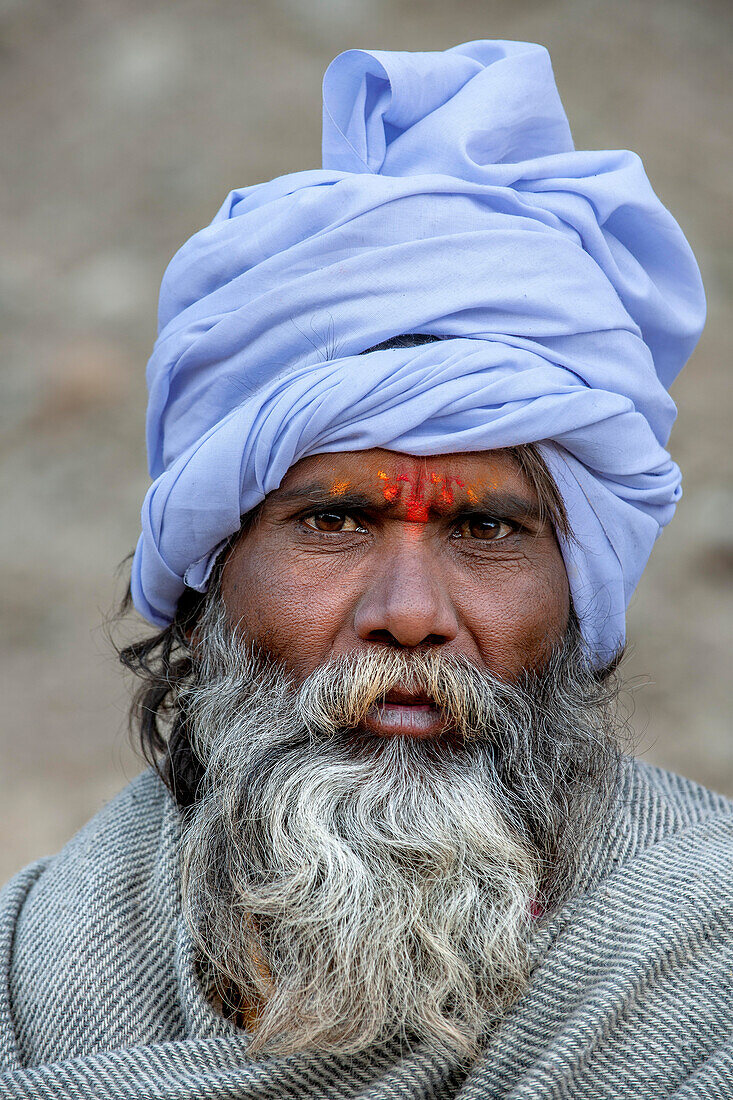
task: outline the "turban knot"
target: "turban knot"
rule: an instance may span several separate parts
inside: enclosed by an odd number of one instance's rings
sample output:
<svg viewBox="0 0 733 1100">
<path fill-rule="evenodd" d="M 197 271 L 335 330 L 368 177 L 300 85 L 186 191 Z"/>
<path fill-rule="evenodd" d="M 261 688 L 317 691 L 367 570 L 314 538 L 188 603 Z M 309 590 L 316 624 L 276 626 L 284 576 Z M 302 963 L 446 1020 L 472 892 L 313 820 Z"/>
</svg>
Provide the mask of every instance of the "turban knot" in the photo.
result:
<svg viewBox="0 0 733 1100">
<path fill-rule="evenodd" d="M 679 470 L 664 450 L 676 411 L 667 389 L 691 353 L 703 327 L 704 299 L 697 265 L 681 230 L 653 192 L 638 157 L 626 151 L 575 151 L 546 50 L 526 42 L 480 41 L 433 53 L 347 51 L 330 64 L 323 82 L 323 166 L 231 192 L 211 224 L 182 246 L 165 273 L 160 296 L 159 334 L 148 368 L 147 440 L 152 484 L 145 500 L 132 580 L 134 604 L 153 624 L 169 624 L 185 585 L 204 592 L 217 551 L 240 526 L 241 517 L 280 484 L 290 465 L 311 454 L 381 447 L 416 455 L 483 450 L 537 442 L 564 499 L 574 535 L 560 544 L 584 637 L 597 662 L 607 660 L 623 641 L 625 609 L 661 528 L 669 521 L 681 491 Z M 401 333 L 425 333 L 442 339 L 415 347 L 363 352 Z"/>
</svg>

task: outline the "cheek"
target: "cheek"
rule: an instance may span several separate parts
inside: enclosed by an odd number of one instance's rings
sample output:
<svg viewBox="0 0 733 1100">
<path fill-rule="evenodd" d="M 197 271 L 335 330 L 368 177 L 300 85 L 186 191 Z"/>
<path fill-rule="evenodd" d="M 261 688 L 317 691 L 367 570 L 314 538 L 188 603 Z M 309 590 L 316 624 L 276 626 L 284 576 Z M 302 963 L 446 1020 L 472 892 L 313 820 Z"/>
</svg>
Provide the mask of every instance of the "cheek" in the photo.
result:
<svg viewBox="0 0 733 1100">
<path fill-rule="evenodd" d="M 567 628 L 570 607 L 569 590 L 565 569 L 559 550 L 546 561 L 533 563 L 528 567 L 497 571 L 488 584 L 470 588 L 470 598 L 464 602 L 463 616 L 484 664 L 491 670 L 512 679 L 516 679 L 524 668 L 541 668 Z"/>
<path fill-rule="evenodd" d="M 246 634 L 279 659 L 301 681 L 328 657 L 341 626 L 349 614 L 352 604 L 347 588 L 343 583 L 329 583 L 329 577 L 314 574 L 313 563 L 283 553 L 259 552 L 252 546 L 237 549 L 225 567 L 222 576 L 222 596 L 231 624 L 241 623 Z"/>
</svg>

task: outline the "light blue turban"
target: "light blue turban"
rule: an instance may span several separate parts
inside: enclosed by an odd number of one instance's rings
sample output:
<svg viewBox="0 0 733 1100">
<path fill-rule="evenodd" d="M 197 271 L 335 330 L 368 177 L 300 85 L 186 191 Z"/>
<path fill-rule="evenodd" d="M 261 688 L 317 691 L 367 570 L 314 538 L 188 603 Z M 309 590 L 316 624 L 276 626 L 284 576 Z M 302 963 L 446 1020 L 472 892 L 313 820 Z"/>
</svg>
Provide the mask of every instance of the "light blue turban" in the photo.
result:
<svg viewBox="0 0 733 1100">
<path fill-rule="evenodd" d="M 240 526 L 240 517 L 279 486 L 288 468 L 307 455 L 381 447 L 416 455 L 482 450 L 542 441 L 542 452 L 564 498 L 575 538 L 561 543 L 574 602 L 586 640 L 598 663 L 607 659 L 624 640 L 625 609 L 660 530 L 670 520 L 680 493 L 680 472 L 664 449 L 676 411 L 666 390 L 691 353 L 704 323 L 704 297 L 695 258 L 678 226 L 653 192 L 637 156 L 626 151 L 575 151 L 546 50 L 534 44 L 481 40 L 436 53 L 345 52 L 335 59 L 323 78 L 323 166 L 232 192 L 212 222 L 177 253 L 164 276 L 160 298 L 159 335 L 149 364 L 147 434 L 151 477 L 132 574 L 134 605 L 156 626 L 170 623 L 185 585 L 203 592 L 217 551 Z M 433 334 L 445 339 L 417 347 L 359 353 L 403 332 Z"/>
</svg>

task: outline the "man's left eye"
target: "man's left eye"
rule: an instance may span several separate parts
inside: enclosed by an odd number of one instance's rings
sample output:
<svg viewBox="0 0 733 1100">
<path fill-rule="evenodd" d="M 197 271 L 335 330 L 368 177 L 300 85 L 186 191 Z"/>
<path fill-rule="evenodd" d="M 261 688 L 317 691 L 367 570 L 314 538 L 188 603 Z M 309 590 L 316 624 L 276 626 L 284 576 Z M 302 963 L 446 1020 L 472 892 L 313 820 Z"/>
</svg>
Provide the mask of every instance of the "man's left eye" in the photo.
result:
<svg viewBox="0 0 733 1100">
<path fill-rule="evenodd" d="M 453 534 L 453 538 L 471 538 L 486 541 L 497 541 L 515 532 L 515 528 L 511 523 L 486 515 L 475 515 L 467 518 L 455 528 Z"/>
<path fill-rule="evenodd" d="M 320 511 L 304 517 L 303 521 L 305 525 L 315 530 L 328 533 L 354 532 L 366 530 L 353 517 L 344 512 L 332 511 Z"/>
</svg>

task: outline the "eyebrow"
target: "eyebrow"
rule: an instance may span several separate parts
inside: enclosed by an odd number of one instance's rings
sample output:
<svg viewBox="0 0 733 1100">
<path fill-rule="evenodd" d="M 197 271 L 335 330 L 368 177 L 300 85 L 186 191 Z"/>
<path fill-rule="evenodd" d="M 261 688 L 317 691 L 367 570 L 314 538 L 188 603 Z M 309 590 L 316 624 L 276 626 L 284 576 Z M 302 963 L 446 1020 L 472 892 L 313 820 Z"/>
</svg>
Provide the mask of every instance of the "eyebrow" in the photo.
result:
<svg viewBox="0 0 733 1100">
<path fill-rule="evenodd" d="M 443 516 L 455 516 L 481 512 L 500 518 L 506 518 L 521 521 L 541 522 L 545 517 L 540 503 L 519 493 L 497 490 L 485 489 L 474 493 L 474 499 L 450 505 L 437 506 L 428 504 L 429 510 Z M 343 511 L 362 511 L 376 513 L 394 512 L 400 505 L 400 500 L 391 501 L 384 499 L 380 493 L 378 497 L 352 490 L 341 493 L 334 493 L 329 486 L 321 482 L 313 482 L 305 485 L 284 490 L 277 490 L 277 505 L 304 502 L 323 507 L 336 507 Z"/>
</svg>

